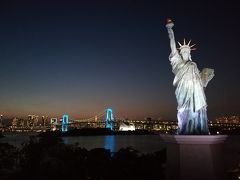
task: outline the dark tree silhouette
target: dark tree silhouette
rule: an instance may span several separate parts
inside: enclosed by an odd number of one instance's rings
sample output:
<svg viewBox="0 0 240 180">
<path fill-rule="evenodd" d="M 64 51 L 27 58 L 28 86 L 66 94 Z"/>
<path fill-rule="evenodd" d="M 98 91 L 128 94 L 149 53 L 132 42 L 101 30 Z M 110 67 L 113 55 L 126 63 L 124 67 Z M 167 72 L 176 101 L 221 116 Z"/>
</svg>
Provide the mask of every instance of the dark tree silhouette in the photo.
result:
<svg viewBox="0 0 240 180">
<path fill-rule="evenodd" d="M 88 151 L 84 148 L 79 147 L 78 144 L 68 145 L 64 144 L 61 138 L 51 136 L 49 137 L 45 136 L 40 138 L 32 137 L 30 138 L 29 142 L 23 145 L 22 149 L 18 150 L 14 147 L 7 144 L 1 144 L 0 149 L 0 166 L 1 169 L 5 168 L 11 171 L 0 174 L 0 179 L 10 180 L 17 179 L 23 179 L 28 180 L 32 179 L 41 180 L 54 179 L 63 180 L 67 179 L 90 180 L 110 180 L 114 179 L 119 180 L 130 180 L 136 179 L 140 180 L 155 179 L 164 179 L 164 165 L 166 156 L 166 152 L 164 150 L 151 154 L 142 154 L 136 150 L 130 147 L 121 149 L 117 152 L 112 154 L 109 150 L 101 148 L 92 149 Z"/>
</svg>

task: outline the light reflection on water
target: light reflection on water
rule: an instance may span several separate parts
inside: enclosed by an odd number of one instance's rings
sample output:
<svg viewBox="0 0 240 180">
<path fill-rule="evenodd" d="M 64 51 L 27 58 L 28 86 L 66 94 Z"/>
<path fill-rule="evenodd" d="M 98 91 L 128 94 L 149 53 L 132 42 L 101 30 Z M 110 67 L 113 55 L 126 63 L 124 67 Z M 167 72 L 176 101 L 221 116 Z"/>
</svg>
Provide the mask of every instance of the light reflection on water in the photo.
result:
<svg viewBox="0 0 240 180">
<path fill-rule="evenodd" d="M 115 152 L 115 136 L 111 135 L 107 136 L 105 136 L 104 141 L 104 147 L 105 149 L 109 149 L 111 152 Z"/>
<path fill-rule="evenodd" d="M 156 135 L 122 135 L 124 136 L 119 135 L 117 136 L 84 136 L 64 137 L 62 138 L 64 143 L 67 144 L 76 144 L 76 143 L 81 147 L 83 147 L 89 150 L 91 149 L 98 148 L 103 148 L 108 149 L 112 152 L 115 152 L 122 148 L 131 147 L 143 153 L 150 153 L 158 151 L 164 148 L 166 146 L 165 145 L 160 138 L 160 136 Z M 5 138 L 0 138 L 0 142 L 4 143 L 5 142 L 13 145 L 17 147 L 21 148 L 22 144 L 25 143 L 29 141 L 29 135 L 27 134 L 9 134 L 4 137 Z"/>
</svg>

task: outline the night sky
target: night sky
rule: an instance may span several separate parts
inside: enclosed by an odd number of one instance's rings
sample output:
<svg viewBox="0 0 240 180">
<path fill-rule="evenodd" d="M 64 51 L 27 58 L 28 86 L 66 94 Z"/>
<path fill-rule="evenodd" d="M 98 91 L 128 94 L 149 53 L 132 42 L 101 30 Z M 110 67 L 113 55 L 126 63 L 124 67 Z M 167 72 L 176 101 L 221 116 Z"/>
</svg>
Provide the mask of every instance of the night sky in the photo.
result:
<svg viewBox="0 0 240 180">
<path fill-rule="evenodd" d="M 240 7 L 228 0 L 200 1 L 180 1 L 176 0 L 168 1 L 134 0 L 38 0 L 27 1 L 23 0 L 0 0 L 0 60 L 1 64 L 0 79 L 0 112 L 6 116 L 25 116 L 32 114 L 58 116 L 67 112 L 71 118 L 82 118 L 92 116 L 102 111 L 107 107 L 112 107 L 117 117 L 139 118 L 152 117 L 176 120 L 176 100 L 172 83 L 174 78 L 168 58 L 170 51 L 168 35 L 165 26 L 166 17 L 172 18 L 175 24 L 174 28 L 176 40 L 183 42 L 183 37 L 196 43 L 197 51 L 192 52 L 192 59 L 197 63 L 200 70 L 204 67 L 215 68 L 215 77 L 210 82 L 206 90 L 208 106 L 208 114 L 211 119 L 224 115 L 240 115 L 240 88 L 239 77 L 240 60 L 239 56 L 240 28 Z"/>
</svg>

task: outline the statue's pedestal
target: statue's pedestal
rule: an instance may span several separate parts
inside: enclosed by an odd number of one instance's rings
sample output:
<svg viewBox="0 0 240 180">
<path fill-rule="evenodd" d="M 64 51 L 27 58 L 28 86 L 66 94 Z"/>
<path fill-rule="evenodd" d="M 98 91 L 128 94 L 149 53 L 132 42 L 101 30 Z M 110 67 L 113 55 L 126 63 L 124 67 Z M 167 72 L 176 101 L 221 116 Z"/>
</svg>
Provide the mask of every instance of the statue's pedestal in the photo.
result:
<svg viewBox="0 0 240 180">
<path fill-rule="evenodd" d="M 227 137 L 226 135 L 160 135 L 163 140 L 167 143 L 167 150 L 166 179 L 169 180 L 223 180 L 225 176 L 224 171 L 222 150 L 222 146 Z"/>
</svg>

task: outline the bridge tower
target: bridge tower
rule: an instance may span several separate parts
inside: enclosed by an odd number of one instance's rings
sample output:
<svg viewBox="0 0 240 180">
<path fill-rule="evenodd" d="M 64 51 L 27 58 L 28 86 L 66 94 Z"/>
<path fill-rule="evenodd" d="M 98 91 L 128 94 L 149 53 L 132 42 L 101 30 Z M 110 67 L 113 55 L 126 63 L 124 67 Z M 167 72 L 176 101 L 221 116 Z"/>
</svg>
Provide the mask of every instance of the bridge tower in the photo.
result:
<svg viewBox="0 0 240 180">
<path fill-rule="evenodd" d="M 109 129 L 113 130 L 113 120 L 114 120 L 113 116 L 113 112 L 111 108 L 107 108 L 106 111 L 106 116 L 105 127 L 107 128 L 111 128 Z"/>
<path fill-rule="evenodd" d="M 66 114 L 65 113 L 62 117 L 62 123 L 61 121 L 62 128 L 62 132 L 67 132 L 68 130 L 69 116 Z"/>
</svg>

